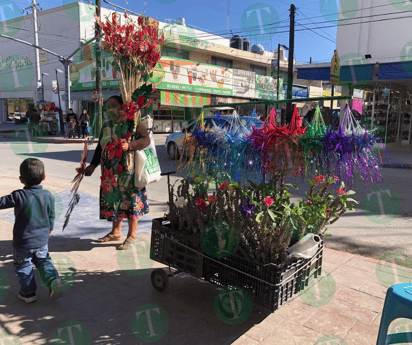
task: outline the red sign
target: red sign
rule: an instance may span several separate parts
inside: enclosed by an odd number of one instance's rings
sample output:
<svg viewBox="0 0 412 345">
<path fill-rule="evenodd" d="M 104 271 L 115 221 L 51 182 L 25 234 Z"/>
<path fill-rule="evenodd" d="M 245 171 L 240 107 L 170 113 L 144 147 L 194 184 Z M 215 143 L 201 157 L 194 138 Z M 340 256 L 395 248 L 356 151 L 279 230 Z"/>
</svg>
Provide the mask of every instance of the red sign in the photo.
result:
<svg viewBox="0 0 412 345">
<path fill-rule="evenodd" d="M 96 102 L 99 100 L 99 92 L 95 90 L 95 91 L 92 92 L 92 99 L 95 103 Z"/>
</svg>

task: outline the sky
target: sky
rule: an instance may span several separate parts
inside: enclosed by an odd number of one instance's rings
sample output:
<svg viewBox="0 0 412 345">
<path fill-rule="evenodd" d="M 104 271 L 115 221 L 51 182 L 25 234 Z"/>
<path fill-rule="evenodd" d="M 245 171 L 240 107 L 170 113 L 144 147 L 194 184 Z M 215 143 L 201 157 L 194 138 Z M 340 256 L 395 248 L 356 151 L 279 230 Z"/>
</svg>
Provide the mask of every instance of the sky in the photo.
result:
<svg viewBox="0 0 412 345">
<path fill-rule="evenodd" d="M 277 48 L 278 43 L 289 46 L 289 15 L 291 2 L 283 0 L 256 2 L 249 0 L 146 0 L 146 8 L 143 1 L 129 0 L 107 0 L 110 2 L 138 13 L 145 11 L 145 15 L 161 21 L 169 19 L 185 18 L 187 24 L 194 25 L 198 30 L 203 29 L 229 38 L 233 35 L 228 32 L 228 28 L 235 34 L 248 37 L 252 44 L 262 44 L 266 50 L 273 51 Z M 336 39 L 337 27 L 299 31 L 295 31 L 295 48 L 294 59 L 300 63 L 308 63 L 311 57 L 313 63 L 330 61 L 336 48 Z M 313 29 L 319 26 L 326 26 L 332 23 L 321 23 L 334 18 L 337 11 L 337 0 L 297 0 L 293 2 L 297 9 L 296 16 L 296 30 L 306 29 L 302 25 Z M 49 9 L 73 2 L 73 0 L 36 0 L 43 10 Z M 20 8 L 29 6 L 32 0 L 0 0 L 0 3 L 12 2 Z M 102 0 L 102 6 L 111 9 L 115 9 L 107 4 Z"/>
</svg>

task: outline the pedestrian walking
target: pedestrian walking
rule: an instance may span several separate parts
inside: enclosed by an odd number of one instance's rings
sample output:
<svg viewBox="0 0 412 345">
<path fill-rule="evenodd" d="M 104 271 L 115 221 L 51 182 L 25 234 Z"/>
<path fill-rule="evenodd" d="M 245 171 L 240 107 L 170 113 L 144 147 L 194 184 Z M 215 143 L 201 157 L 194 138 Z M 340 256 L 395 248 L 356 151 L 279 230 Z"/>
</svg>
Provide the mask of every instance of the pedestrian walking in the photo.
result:
<svg viewBox="0 0 412 345">
<path fill-rule="evenodd" d="M 146 187 L 140 188 L 135 187 L 134 176 L 131 177 L 128 185 L 123 186 L 113 180 L 114 174 L 119 175 L 125 172 L 125 168 L 127 159 L 126 155 L 127 151 L 136 151 L 145 149 L 150 143 L 150 138 L 146 128 L 142 123 L 137 126 L 135 136 L 133 125 L 134 121 L 128 122 L 128 131 L 131 135 L 132 141 L 127 141 L 119 138 L 115 133 L 119 133 L 118 117 L 123 103 L 121 96 L 111 96 L 107 102 L 107 106 L 117 110 L 110 113 L 111 118 L 107 120 L 101 131 L 99 142 L 90 165 L 86 169 L 85 176 L 91 176 L 98 165 L 101 164 L 102 168 L 100 195 L 100 219 L 106 219 L 112 223 L 112 231 L 97 241 L 102 242 L 116 241 L 122 238 L 121 228 L 123 219 L 128 219 L 129 230 L 125 241 L 116 249 L 121 250 L 127 250 L 133 243 L 137 241 L 137 232 L 138 219 L 149 212 L 149 206 L 147 200 Z M 121 196 L 122 201 L 116 209 L 106 201 L 116 194 Z"/>
<path fill-rule="evenodd" d="M 88 132 L 87 130 L 89 123 L 90 118 L 88 113 L 86 109 L 83 109 L 82 113 L 80 116 L 80 127 L 83 140 L 85 137 L 85 135 L 88 136 Z"/>
<path fill-rule="evenodd" d="M 77 137 L 76 136 L 77 129 L 78 123 L 78 119 L 76 114 L 74 113 L 72 107 L 71 109 L 70 107 L 69 112 L 66 116 L 66 121 L 68 125 L 69 135 L 69 139 Z"/>
<path fill-rule="evenodd" d="M 42 189 L 41 183 L 46 177 L 43 163 L 37 159 L 27 158 L 20 164 L 20 181 L 24 184 L 24 188 L 19 190 L 14 191 L 9 195 L 0 198 L 0 209 L 14 208 L 15 216 L 15 222 L 13 230 L 14 263 L 15 269 L 21 288 L 18 295 L 19 299 L 27 303 L 35 302 L 37 299 L 36 293 L 37 287 L 33 271 L 33 264 L 39 271 L 40 278 L 49 290 L 49 297 L 53 299 L 59 297 L 62 293 L 62 285 L 57 271 L 53 264 L 48 251 L 48 242 L 50 234 L 52 233 L 55 216 L 54 205 L 55 201 L 53 195 L 48 191 Z"/>
</svg>

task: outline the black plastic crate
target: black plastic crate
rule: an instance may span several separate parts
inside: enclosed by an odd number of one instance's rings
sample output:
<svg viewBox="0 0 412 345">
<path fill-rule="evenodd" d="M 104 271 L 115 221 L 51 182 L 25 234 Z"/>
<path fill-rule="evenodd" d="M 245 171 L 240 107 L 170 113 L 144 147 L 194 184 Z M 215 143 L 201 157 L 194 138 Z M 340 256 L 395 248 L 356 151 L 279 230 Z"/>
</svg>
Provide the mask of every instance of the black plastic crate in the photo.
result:
<svg viewBox="0 0 412 345">
<path fill-rule="evenodd" d="M 152 225 L 151 245 L 153 249 L 150 256 L 151 259 L 187 273 L 197 278 L 201 278 L 203 275 L 203 257 L 200 245 L 200 234 L 186 234 L 172 229 L 170 223 L 162 226 L 163 218 L 158 218 L 153 220 Z"/>
<path fill-rule="evenodd" d="M 323 253 L 323 240 L 319 244 L 317 252 L 311 259 L 292 259 L 284 262 L 278 265 L 271 264 L 267 265 L 261 265 L 235 255 L 222 259 L 213 259 L 209 257 L 204 257 L 204 279 L 219 286 L 233 286 L 243 288 L 250 294 L 253 302 L 271 311 L 275 311 L 297 293 L 302 290 L 308 285 L 310 276 L 317 277 L 321 272 Z"/>
</svg>

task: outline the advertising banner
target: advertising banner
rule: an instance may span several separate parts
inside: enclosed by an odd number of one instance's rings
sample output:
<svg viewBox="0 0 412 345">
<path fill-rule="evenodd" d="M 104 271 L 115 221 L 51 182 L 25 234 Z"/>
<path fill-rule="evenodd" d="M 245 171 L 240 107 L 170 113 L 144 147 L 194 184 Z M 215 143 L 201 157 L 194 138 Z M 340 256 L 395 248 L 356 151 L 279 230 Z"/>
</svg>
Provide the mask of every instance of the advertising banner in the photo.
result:
<svg viewBox="0 0 412 345">
<path fill-rule="evenodd" d="M 204 93 L 233 96 L 233 69 L 194 62 L 186 60 L 176 59 L 167 57 L 163 57 L 159 62 L 150 81 L 156 88 L 161 89 L 174 90 L 199 93 Z"/>
<path fill-rule="evenodd" d="M 270 76 L 256 75 L 256 81 L 255 88 L 256 98 L 260 99 L 275 100 L 276 100 L 277 94 L 277 79 L 273 78 Z M 279 89 L 282 90 L 283 88 L 283 79 L 279 77 Z M 280 97 L 278 98 L 282 99 L 281 95 L 282 93 L 281 91 L 280 93 Z"/>
<path fill-rule="evenodd" d="M 70 72 L 71 90 L 76 91 L 91 90 L 96 88 L 96 63 L 94 51 L 92 48 L 86 49 L 88 46 L 84 47 L 86 52 L 82 54 L 79 51 L 74 57 L 74 63 L 70 64 Z M 117 79 L 120 78 L 120 74 L 114 70 L 114 66 L 111 64 L 113 61 L 113 54 L 107 54 L 103 49 L 101 53 L 102 58 L 101 71 L 102 88 L 117 88 L 119 84 Z M 91 59 L 82 59 L 86 57 L 82 55 L 87 55 Z"/>
<path fill-rule="evenodd" d="M 234 69 L 233 72 L 233 96 L 239 96 L 249 98 L 255 98 L 256 73 L 244 70 Z"/>
</svg>

